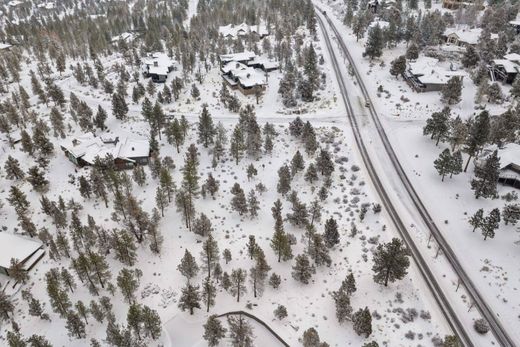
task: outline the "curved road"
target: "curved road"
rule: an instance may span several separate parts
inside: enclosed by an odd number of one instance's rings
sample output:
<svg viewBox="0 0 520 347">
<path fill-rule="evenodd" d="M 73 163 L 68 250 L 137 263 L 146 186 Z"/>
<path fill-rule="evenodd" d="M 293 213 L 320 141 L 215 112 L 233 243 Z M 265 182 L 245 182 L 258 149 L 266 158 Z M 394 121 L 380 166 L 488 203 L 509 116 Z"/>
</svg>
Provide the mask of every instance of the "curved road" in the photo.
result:
<svg viewBox="0 0 520 347">
<path fill-rule="evenodd" d="M 451 248 L 438 229 L 412 185 L 402 167 L 389 141 L 368 93 L 366 87 L 340 34 L 330 19 L 324 15 L 333 31 L 354 72 L 355 77 L 365 99 L 369 101 L 369 111 L 388 155 L 400 179 L 411 198 L 414 205 L 463 284 L 475 305 L 489 323 L 495 337 L 503 347 L 511 347 L 515 345 L 491 309 L 484 300 L 460 264 Z M 378 176 L 372 163 L 359 129 L 342 75 L 325 26 L 320 13 L 317 17 L 323 31 L 327 47 L 329 51 L 344 103 L 346 107 L 349 121 L 352 127 L 357 144 L 370 177 L 386 208 L 394 224 L 412 253 L 418 267 L 446 319 L 453 331 L 466 346 L 474 346 L 468 334 L 452 308 L 446 296 L 443 292 L 399 216 Z"/>
</svg>

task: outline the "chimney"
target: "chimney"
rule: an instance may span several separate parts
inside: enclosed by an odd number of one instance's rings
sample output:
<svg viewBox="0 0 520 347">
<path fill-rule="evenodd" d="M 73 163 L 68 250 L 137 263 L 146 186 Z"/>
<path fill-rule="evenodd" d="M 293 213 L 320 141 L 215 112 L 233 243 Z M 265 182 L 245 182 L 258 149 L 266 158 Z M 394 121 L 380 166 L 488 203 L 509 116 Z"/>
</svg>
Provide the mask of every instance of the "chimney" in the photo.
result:
<svg viewBox="0 0 520 347">
<path fill-rule="evenodd" d="M 157 67 L 158 67 L 158 61 L 154 61 L 154 66 Z"/>
</svg>

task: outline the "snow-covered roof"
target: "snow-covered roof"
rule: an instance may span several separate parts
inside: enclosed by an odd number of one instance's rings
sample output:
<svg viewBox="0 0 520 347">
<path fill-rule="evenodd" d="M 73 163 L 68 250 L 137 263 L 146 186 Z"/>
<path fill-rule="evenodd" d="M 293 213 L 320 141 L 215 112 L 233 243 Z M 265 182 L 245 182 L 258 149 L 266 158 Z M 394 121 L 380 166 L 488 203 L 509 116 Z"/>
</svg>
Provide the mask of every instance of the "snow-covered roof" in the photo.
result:
<svg viewBox="0 0 520 347">
<path fill-rule="evenodd" d="M 504 55 L 504 59 L 506 59 L 513 62 L 520 62 L 520 54 L 514 53 L 511 53 Z"/>
<path fill-rule="evenodd" d="M 509 20 L 509 24 L 516 26 L 520 26 L 520 19 L 517 18 L 517 19 L 510 21 Z"/>
<path fill-rule="evenodd" d="M 38 8 L 49 9 L 53 9 L 55 6 L 54 2 L 45 2 L 47 3 L 42 3 L 37 5 Z"/>
<path fill-rule="evenodd" d="M 255 58 L 255 52 L 245 51 L 244 52 L 229 54 L 225 54 L 220 56 L 220 61 L 223 63 L 233 62 L 233 61 L 237 62 L 248 61 Z"/>
<path fill-rule="evenodd" d="M 222 34 L 222 36 L 227 37 L 237 38 L 237 37 L 245 35 L 249 33 L 256 33 L 262 36 L 268 35 L 267 27 L 263 24 L 255 25 L 250 26 L 245 23 L 243 23 L 236 25 L 231 24 L 224 26 L 219 26 L 219 34 Z"/>
<path fill-rule="evenodd" d="M 463 25 L 461 26 L 446 28 L 444 32 L 444 36 L 453 36 L 457 37 L 458 41 L 471 45 L 476 45 L 482 33 L 482 28 L 470 28 L 467 26 Z M 491 33 L 490 38 L 494 40 L 498 39 L 498 34 Z"/>
<path fill-rule="evenodd" d="M 12 7 L 15 7 L 23 3 L 22 1 L 14 0 L 11 1 L 7 4 Z"/>
<path fill-rule="evenodd" d="M 158 52 L 151 54 L 143 59 L 143 65 L 148 69 L 148 73 L 153 74 L 163 75 L 167 75 L 170 70 L 173 66 L 173 60 L 169 58 L 167 54 L 161 52 Z"/>
<path fill-rule="evenodd" d="M 516 63 L 506 59 L 494 59 L 493 62 L 495 65 L 502 66 L 504 69 L 506 73 L 517 73 L 518 71 L 519 66 Z"/>
<path fill-rule="evenodd" d="M 115 158 L 129 159 L 139 157 L 148 157 L 150 149 L 148 141 L 137 139 L 123 138 L 109 139 L 102 137 L 96 137 L 91 134 L 87 134 L 73 138 L 69 138 L 61 143 L 61 147 L 71 153 L 75 158 L 79 158 L 92 165 L 95 161 L 97 157 L 104 158 L 109 154 Z"/>
<path fill-rule="evenodd" d="M 267 70 L 271 69 L 275 69 L 279 67 L 279 63 L 274 61 L 272 61 L 264 57 L 260 57 L 256 56 L 250 61 L 246 63 L 250 66 L 253 65 L 261 65 Z"/>
<path fill-rule="evenodd" d="M 8 48 L 12 46 L 12 45 L 5 43 L 0 43 L 0 50 L 3 50 Z"/>
<path fill-rule="evenodd" d="M 498 154 L 500 158 L 501 168 L 503 168 L 508 165 L 511 164 L 515 164 L 520 165 L 520 144 L 511 143 L 509 144 L 508 144 L 503 148 L 499 150 Z"/>
<path fill-rule="evenodd" d="M 128 42 L 134 40 L 136 34 L 128 32 L 124 32 L 124 33 L 112 37 L 111 41 L 113 42 L 117 42 L 121 40 Z"/>
<path fill-rule="evenodd" d="M 446 70 L 438 65 L 439 61 L 436 58 L 421 56 L 414 62 L 410 62 L 408 70 L 412 74 L 423 84 L 445 84 L 451 77 L 456 76 L 462 76 L 466 75 L 463 72 Z"/>
<path fill-rule="evenodd" d="M 242 86 L 247 87 L 251 87 L 259 85 L 266 85 L 264 74 L 258 70 L 238 62 L 230 62 L 222 67 L 222 71 L 226 74 L 228 74 L 237 79 Z"/>
<path fill-rule="evenodd" d="M 12 234 L 5 232 L 0 232 L 0 267 L 7 268 L 11 267 L 10 263 L 13 258 L 22 261 L 26 259 L 43 246 L 41 243 L 34 240 L 30 239 L 17 235 Z"/>
<path fill-rule="evenodd" d="M 387 28 L 390 24 L 389 22 L 381 20 L 376 18 L 376 19 L 369 24 L 369 28 L 372 28 L 378 26 L 382 29 L 383 29 Z"/>
</svg>

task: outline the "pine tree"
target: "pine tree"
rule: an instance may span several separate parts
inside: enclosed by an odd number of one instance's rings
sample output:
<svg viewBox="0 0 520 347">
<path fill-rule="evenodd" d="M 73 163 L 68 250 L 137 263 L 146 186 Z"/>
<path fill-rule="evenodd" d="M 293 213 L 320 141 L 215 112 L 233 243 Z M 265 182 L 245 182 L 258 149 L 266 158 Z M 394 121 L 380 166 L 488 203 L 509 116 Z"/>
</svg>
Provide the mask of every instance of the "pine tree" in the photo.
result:
<svg viewBox="0 0 520 347">
<path fill-rule="evenodd" d="M 444 181 L 445 176 L 451 172 L 453 159 L 449 149 L 444 149 L 439 156 L 439 158 L 434 161 L 434 165 L 436 169 L 441 177 L 441 181 Z"/>
<path fill-rule="evenodd" d="M 454 152 L 451 158 L 450 165 L 450 177 L 451 179 L 453 175 L 457 175 L 461 173 L 463 168 L 462 169 L 463 162 L 462 155 L 460 151 L 455 151 L 457 152 Z"/>
<path fill-rule="evenodd" d="M 320 342 L 320 338 L 318 333 L 314 328 L 310 328 L 305 331 L 304 332 L 302 338 L 302 343 L 304 347 L 321 347 L 322 345 Z"/>
<path fill-rule="evenodd" d="M 322 235 L 314 232 L 310 238 L 309 246 L 307 250 L 308 254 L 314 262 L 316 266 L 326 265 L 329 266 L 331 265 L 331 258 L 327 246 L 326 246 Z"/>
<path fill-rule="evenodd" d="M 507 225 L 510 223 L 515 226 L 520 219 L 520 204 L 507 204 L 503 207 L 502 211 L 502 215 L 505 225 Z"/>
<path fill-rule="evenodd" d="M 337 291 L 332 292 L 332 296 L 334 300 L 336 307 L 336 316 L 340 324 L 346 320 L 350 319 L 352 312 L 352 308 L 349 295 L 345 289 L 341 288 Z"/>
<path fill-rule="evenodd" d="M 10 298 L 7 294 L 2 291 L 0 291 L 0 321 L 8 321 L 10 318 L 10 314 L 14 313 L 14 306 Z"/>
<path fill-rule="evenodd" d="M 310 263 L 309 259 L 306 254 L 301 254 L 296 256 L 294 265 L 292 268 L 292 277 L 296 280 L 304 284 L 308 284 L 312 276 L 315 271 L 313 267 Z"/>
<path fill-rule="evenodd" d="M 208 176 L 206 180 L 204 186 L 203 184 L 203 189 L 204 191 L 208 191 L 213 198 L 218 191 L 219 189 L 219 181 L 216 180 L 211 173 L 208 173 Z"/>
<path fill-rule="evenodd" d="M 497 150 L 495 150 L 492 155 L 487 158 L 482 166 L 475 168 L 475 178 L 471 182 L 471 187 L 475 192 L 475 196 L 477 199 L 481 196 L 485 198 L 491 197 L 492 198 L 498 198 L 497 186 L 500 170 L 500 159 Z"/>
<path fill-rule="evenodd" d="M 419 53 L 419 47 L 416 42 L 412 42 L 408 47 L 408 48 L 406 52 L 406 58 L 410 60 L 414 60 L 418 59 Z"/>
<path fill-rule="evenodd" d="M 403 74 L 406 70 L 406 56 L 402 55 L 392 61 L 391 63 L 390 74 L 395 77 L 398 78 L 398 76 Z"/>
<path fill-rule="evenodd" d="M 112 111 L 117 120 L 125 120 L 128 112 L 128 107 L 126 103 L 125 98 L 124 96 L 119 94 L 120 93 L 114 93 L 112 97 Z"/>
<path fill-rule="evenodd" d="M 29 277 L 27 270 L 24 269 L 23 263 L 22 263 L 17 259 L 12 258 L 10 261 L 9 276 L 17 283 L 21 282 L 21 283 L 25 284 Z"/>
<path fill-rule="evenodd" d="M 300 171 L 304 170 L 305 166 L 305 165 L 303 157 L 299 151 L 297 151 L 293 157 L 291 161 L 291 172 L 292 176 L 294 176 Z"/>
<path fill-rule="evenodd" d="M 20 165 L 18 160 L 9 155 L 4 165 L 4 169 L 6 173 L 6 178 L 12 180 L 19 180 L 24 179 L 25 175 L 24 171 L 20 168 Z"/>
<path fill-rule="evenodd" d="M 75 307 L 79 316 L 80 316 L 85 320 L 85 324 L 88 325 L 88 317 L 90 313 L 90 311 L 89 310 L 81 300 L 79 300 L 75 305 Z"/>
<path fill-rule="evenodd" d="M 490 238 L 494 238 L 495 234 L 495 230 L 499 229 L 500 223 L 500 211 L 497 207 L 490 212 L 490 213 L 484 220 L 482 226 L 482 233 L 484 237 L 484 241 L 485 240 L 489 237 Z"/>
<path fill-rule="evenodd" d="M 480 59 L 478 54 L 474 46 L 472 45 L 467 45 L 464 53 L 461 59 L 461 62 L 465 68 L 472 68 L 476 66 Z"/>
<path fill-rule="evenodd" d="M 357 290 L 354 276 L 352 272 L 351 273 L 350 271 L 345 280 L 342 281 L 342 286 L 341 284 L 342 289 L 346 291 L 349 296 L 350 296 Z"/>
<path fill-rule="evenodd" d="M 275 273 L 272 273 L 269 279 L 269 285 L 275 289 L 278 289 L 281 283 L 281 277 Z"/>
<path fill-rule="evenodd" d="M 69 332 L 69 336 L 73 336 L 79 339 L 86 338 L 85 324 L 81 319 L 78 314 L 73 311 L 69 311 L 67 314 L 67 319 L 66 328 L 67 328 Z"/>
<path fill-rule="evenodd" d="M 427 119 L 425 127 L 423 129 L 423 135 L 431 135 L 431 139 L 436 139 L 436 146 L 441 140 L 444 141 L 449 137 L 450 121 L 450 109 L 446 106 L 442 111 L 438 112 L 434 112 L 429 119 Z"/>
<path fill-rule="evenodd" d="M 230 151 L 231 155 L 235 160 L 237 166 L 240 160 L 243 156 L 245 149 L 245 141 L 243 133 L 241 128 L 238 124 L 234 129 L 231 139 L 230 144 Z"/>
<path fill-rule="evenodd" d="M 23 129 L 20 133 L 21 137 L 21 142 L 20 140 L 22 147 L 22 151 L 32 156 L 32 155 L 34 151 L 34 146 L 31 138 L 29 134 L 24 130 Z"/>
<path fill-rule="evenodd" d="M 247 171 L 247 175 L 248 181 L 252 178 L 258 174 L 258 172 L 257 170 L 252 163 L 247 167 L 246 173 Z"/>
<path fill-rule="evenodd" d="M 237 297 L 237 302 L 240 302 L 240 295 L 247 292 L 247 287 L 246 289 L 245 283 L 247 272 L 244 270 L 240 268 L 237 269 L 233 269 L 230 277 L 231 283 L 231 285 L 230 290 L 232 295 Z"/>
<path fill-rule="evenodd" d="M 141 337 L 142 327 L 142 307 L 138 304 L 131 304 L 129 307 L 127 315 L 127 321 L 128 329 L 134 332 L 134 333 L 140 341 L 142 337 L 142 335 Z M 180 307 L 180 302 L 179 305 Z M 110 318 L 109 321 L 110 323 Z M 107 329 L 108 331 L 108 326 Z"/>
<path fill-rule="evenodd" d="M 203 237 L 207 236 L 213 229 L 212 228 L 211 222 L 209 218 L 203 213 L 201 213 L 199 217 L 200 218 L 195 219 L 194 223 L 193 224 L 193 231 L 194 233 Z"/>
<path fill-rule="evenodd" d="M 330 248 L 334 247 L 335 245 L 339 244 L 340 240 L 340 236 L 338 230 L 338 226 L 336 220 L 332 217 L 325 222 L 324 240 L 326 245 Z"/>
<path fill-rule="evenodd" d="M 246 214 L 248 211 L 247 200 L 245 194 L 243 190 L 238 183 L 235 183 L 231 189 L 231 193 L 233 196 L 231 200 L 231 207 L 241 215 Z"/>
<path fill-rule="evenodd" d="M 284 231 L 282 218 L 280 216 L 276 218 L 275 225 L 275 231 L 271 240 L 271 247 L 278 257 L 278 263 L 282 260 L 286 261 L 292 258 L 292 251 L 290 243 L 287 235 Z"/>
<path fill-rule="evenodd" d="M 476 213 L 469 219 L 469 223 L 472 227 L 473 225 L 473 232 L 478 228 L 482 228 L 484 225 L 484 211 L 481 207 L 480 209 L 476 211 Z"/>
<path fill-rule="evenodd" d="M 223 327 L 220 321 L 216 315 L 210 315 L 207 320 L 203 327 L 204 327 L 204 333 L 203 337 L 207 342 L 209 347 L 216 347 L 219 343 L 222 338 L 224 338 L 227 331 L 227 329 Z"/>
<path fill-rule="evenodd" d="M 255 298 L 263 293 L 265 285 L 265 282 L 267 278 L 268 272 L 271 268 L 267 263 L 264 252 L 261 248 L 257 246 L 255 252 L 254 258 L 255 260 L 255 264 L 250 270 L 250 280 L 252 284 L 253 288 L 253 293 Z"/>
<path fill-rule="evenodd" d="M 187 282 L 187 285 L 182 289 L 182 293 L 180 299 L 179 297 L 179 302 L 178 307 L 183 311 L 190 310 L 190 315 L 194 315 L 194 309 L 196 308 L 200 309 L 200 303 L 199 286 L 194 286 Z"/>
<path fill-rule="evenodd" d="M 211 271 L 219 261 L 219 251 L 217 241 L 213 237 L 211 233 L 209 233 L 207 239 L 203 242 L 202 247 L 202 251 L 200 254 L 202 261 L 203 265 L 203 269 L 208 273 L 207 277 L 211 279 Z"/>
<path fill-rule="evenodd" d="M 304 124 L 300 117 L 296 117 L 289 125 L 289 131 L 292 136 L 297 137 L 301 137 L 304 125 Z"/>
<path fill-rule="evenodd" d="M 198 274 L 199 268 L 197 264 L 195 259 L 187 249 L 186 248 L 183 258 L 181 259 L 181 263 L 179 264 L 177 268 L 181 273 L 182 275 L 186 277 L 188 282 Z"/>
<path fill-rule="evenodd" d="M 45 173 L 37 166 L 32 166 L 28 171 L 27 180 L 32 186 L 34 190 L 38 192 L 42 192 L 46 190 L 49 184 L 49 182 L 45 177 Z"/>
<path fill-rule="evenodd" d="M 370 313 L 367 307 L 363 308 L 365 309 L 360 309 L 352 315 L 352 319 L 354 331 L 359 335 L 364 335 L 367 339 L 371 335 L 372 331 L 372 318 Z"/>
<path fill-rule="evenodd" d="M 28 211 L 30 204 L 25 193 L 21 191 L 18 187 L 13 185 L 10 189 L 9 198 L 8 196 L 7 200 L 15 209 L 18 215 L 26 214 Z"/>
<path fill-rule="evenodd" d="M 108 117 L 107 112 L 100 106 L 102 105 L 98 105 L 98 110 L 94 118 L 94 123 L 96 127 L 102 130 L 103 130 L 106 128 L 105 123 Z"/>
<path fill-rule="evenodd" d="M 202 288 L 202 298 L 204 303 L 206 304 L 207 312 L 209 312 L 210 307 L 215 305 L 216 289 L 216 288 L 212 281 L 208 278 L 207 278 L 203 281 Z"/>
<path fill-rule="evenodd" d="M 231 345 L 234 347 L 252 347 L 254 338 L 252 326 L 247 321 L 240 313 L 238 317 L 232 316 L 228 316 L 227 320 L 228 320 L 229 331 L 231 340 Z"/>
<path fill-rule="evenodd" d="M 365 47 L 365 51 L 362 56 L 368 56 L 371 60 L 382 55 L 382 51 L 384 44 L 383 32 L 379 25 L 376 25 L 369 30 L 368 34 L 368 38 Z"/>
<path fill-rule="evenodd" d="M 391 242 L 378 245 L 373 257 L 374 264 L 372 269 L 375 273 L 373 277 L 375 282 L 387 286 L 389 281 L 391 282 L 402 279 L 407 274 L 407 270 L 410 264 L 409 257 L 409 250 L 403 245 L 402 241 L 394 237 Z"/>
<path fill-rule="evenodd" d="M 214 141 L 214 138 L 216 134 L 216 130 L 211 116 L 207 108 L 207 104 L 204 104 L 202 112 L 199 118 L 198 129 L 199 141 L 203 143 L 204 147 L 207 148 L 210 143 L 211 145 Z"/>
<path fill-rule="evenodd" d="M 459 339 L 454 335 L 450 335 L 446 336 L 443 342 L 443 347 L 463 347 L 463 346 Z"/>
<path fill-rule="evenodd" d="M 258 216 L 258 212 L 260 209 L 260 203 L 257 197 L 256 196 L 255 192 L 253 189 L 249 192 L 248 196 L 247 203 L 249 211 L 250 217 L 253 218 Z"/>
<path fill-rule="evenodd" d="M 132 303 L 135 302 L 135 293 L 139 286 L 142 273 L 140 269 L 132 270 L 127 268 L 123 268 L 119 273 L 117 277 L 117 284 L 123 296 L 128 303 Z"/>
<path fill-rule="evenodd" d="M 278 306 L 273 312 L 275 316 L 278 320 L 281 320 L 287 317 L 288 316 L 286 307 L 282 305 L 278 305 Z"/>
<path fill-rule="evenodd" d="M 316 167 L 313 163 L 310 163 L 304 176 L 305 180 L 311 184 L 318 179 L 318 175 Z"/>
<path fill-rule="evenodd" d="M 277 186 L 277 192 L 281 194 L 284 196 L 290 191 L 291 187 L 291 182 L 292 178 L 291 173 L 289 168 L 285 163 L 278 171 L 279 180 Z"/>
<path fill-rule="evenodd" d="M 334 164 L 332 160 L 331 155 L 326 149 L 321 149 L 319 154 L 316 160 L 316 167 L 319 172 L 324 176 L 329 177 L 331 176 L 332 172 L 334 172 Z"/>
<path fill-rule="evenodd" d="M 462 85 L 462 79 L 457 76 L 453 76 L 448 80 L 447 84 L 443 87 L 441 92 L 442 96 L 441 101 L 449 105 L 457 104 L 461 101 Z"/>
</svg>

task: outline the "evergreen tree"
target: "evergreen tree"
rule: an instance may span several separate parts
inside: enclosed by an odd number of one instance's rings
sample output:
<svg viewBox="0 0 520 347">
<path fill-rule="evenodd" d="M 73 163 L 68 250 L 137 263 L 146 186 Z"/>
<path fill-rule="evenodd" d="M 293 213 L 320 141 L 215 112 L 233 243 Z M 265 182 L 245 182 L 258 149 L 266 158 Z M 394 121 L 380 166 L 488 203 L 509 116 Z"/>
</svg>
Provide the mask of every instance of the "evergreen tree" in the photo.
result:
<svg viewBox="0 0 520 347">
<path fill-rule="evenodd" d="M 20 168 L 20 165 L 18 160 L 9 155 L 4 165 L 4 169 L 6 173 L 6 178 L 12 180 L 19 180 L 24 179 L 25 175 L 24 171 Z"/>
<path fill-rule="evenodd" d="M 193 224 L 193 232 L 198 235 L 205 237 L 206 236 L 213 230 L 212 227 L 210 219 L 203 213 L 201 213 L 199 217 L 200 218 L 195 219 L 194 223 Z"/>
<path fill-rule="evenodd" d="M 177 268 L 181 273 L 184 277 L 185 276 L 188 282 L 198 274 L 199 268 L 197 264 L 195 259 L 187 249 L 186 248 L 183 258 L 181 259 L 181 263 L 179 264 Z"/>
<path fill-rule="evenodd" d="M 487 158 L 482 166 L 475 168 L 475 178 L 471 182 L 471 187 L 475 192 L 475 196 L 477 199 L 481 196 L 485 198 L 491 197 L 492 198 L 498 198 L 497 186 L 500 170 L 500 159 L 497 150 L 495 150 L 492 155 Z"/>
<path fill-rule="evenodd" d="M 203 265 L 203 269 L 207 271 L 208 275 L 207 277 L 211 279 L 211 271 L 219 261 L 219 251 L 217 241 L 213 237 L 211 233 L 209 233 L 207 239 L 203 242 L 202 247 L 202 251 L 200 255 L 202 260 Z"/>
<path fill-rule="evenodd" d="M 96 127 L 102 130 L 105 130 L 106 126 L 105 125 L 106 120 L 108 117 L 107 112 L 100 106 L 102 105 L 98 105 L 98 110 L 94 118 L 94 123 Z"/>
<path fill-rule="evenodd" d="M 10 318 L 10 314 L 14 313 L 14 306 L 10 298 L 7 294 L 2 291 L 0 291 L 0 321 L 8 321 Z"/>
<path fill-rule="evenodd" d="M 465 167 L 464 172 L 466 172 L 470 162 L 471 158 L 475 156 L 482 148 L 488 140 L 490 132 L 490 126 L 489 115 L 488 111 L 485 110 L 478 114 L 475 118 L 470 124 L 469 133 L 465 144 L 464 151 L 469 155 L 468 160 Z"/>
<path fill-rule="evenodd" d="M 313 163 L 310 163 L 304 176 L 305 180 L 311 184 L 318 179 L 318 175 L 316 167 Z"/>
<path fill-rule="evenodd" d="M 272 274 L 269 279 L 269 283 L 274 289 L 278 289 L 281 283 L 281 277 L 275 273 L 272 273 Z"/>
<path fill-rule="evenodd" d="M 122 268 L 117 277 L 117 284 L 123 296 L 128 303 L 135 303 L 135 293 L 139 286 L 140 282 L 140 278 L 142 275 L 142 271 L 138 269 L 133 270 L 126 268 Z"/>
<path fill-rule="evenodd" d="M 321 347 L 322 345 L 320 342 L 320 338 L 318 333 L 314 328 L 310 328 L 303 332 L 302 343 L 304 347 Z"/>
<path fill-rule="evenodd" d="M 37 166 L 32 166 L 28 171 L 27 177 L 27 181 L 31 184 L 34 190 L 38 192 L 42 192 L 46 190 L 49 184 L 49 182 L 45 177 L 45 173 Z"/>
<path fill-rule="evenodd" d="M 443 141 L 447 139 L 449 135 L 450 123 L 450 109 L 446 106 L 442 111 L 438 112 L 434 112 L 429 119 L 427 119 L 425 127 L 423 129 L 423 135 L 431 135 L 431 139 L 436 139 L 436 145 L 438 145 L 439 141 Z"/>
<path fill-rule="evenodd" d="M 453 159 L 449 149 L 444 149 L 439 156 L 439 158 L 434 161 L 434 165 L 439 174 L 442 178 L 441 181 L 444 181 L 445 176 L 451 172 Z"/>
<path fill-rule="evenodd" d="M 253 293 L 255 298 L 263 293 L 265 285 L 265 282 L 267 278 L 268 272 L 271 268 L 267 263 L 264 252 L 261 248 L 257 246 L 255 252 L 254 259 L 255 257 L 255 264 L 250 270 L 250 280 L 252 284 L 253 288 Z"/>
<path fill-rule="evenodd" d="M 460 151 L 455 151 L 457 152 L 454 152 L 451 158 L 450 165 L 450 177 L 451 179 L 453 175 L 457 175 L 461 173 L 462 172 L 462 168 L 463 162 L 462 155 Z"/>
<path fill-rule="evenodd" d="M 249 213 L 251 218 L 258 216 L 258 212 L 260 209 L 260 203 L 257 197 L 256 196 L 255 192 L 253 189 L 249 192 L 247 202 Z"/>
<path fill-rule="evenodd" d="M 449 105 L 457 104 L 461 101 L 462 85 L 462 79 L 457 76 L 453 76 L 448 80 L 447 84 L 443 87 L 441 92 L 442 96 L 441 101 Z"/>
<path fill-rule="evenodd" d="M 281 194 L 284 196 L 290 191 L 291 187 L 291 182 L 292 178 L 291 173 L 289 168 L 285 163 L 278 171 L 279 180 L 277 186 L 277 192 Z"/>
<path fill-rule="evenodd" d="M 73 336 L 79 339 L 86 338 L 85 324 L 81 319 L 77 313 L 73 311 L 69 311 L 67 314 L 67 319 L 66 328 L 67 328 L 69 332 L 69 336 Z"/>
<path fill-rule="evenodd" d="M 245 141 L 243 133 L 241 128 L 238 124 L 234 130 L 231 138 L 230 145 L 230 151 L 231 155 L 235 160 L 237 165 L 243 156 L 245 149 Z"/>
<path fill-rule="evenodd" d="M 112 111 L 117 120 L 125 120 L 128 112 L 128 107 L 126 103 L 125 98 L 124 96 L 119 94 L 120 93 L 114 93 L 112 97 Z"/>
<path fill-rule="evenodd" d="M 520 204 L 507 204 L 503 207 L 502 211 L 502 215 L 505 225 L 507 225 L 510 223 L 515 226 L 520 219 Z"/>
<path fill-rule="evenodd" d="M 241 294 L 246 293 L 247 291 L 247 287 L 246 289 L 245 283 L 247 272 L 244 270 L 240 268 L 236 269 L 233 269 L 230 277 L 231 283 L 231 285 L 230 290 L 232 295 L 237 297 L 237 303 L 238 301 L 239 303 Z"/>
<path fill-rule="evenodd" d="M 305 165 L 303 157 L 299 151 L 297 151 L 293 157 L 291 161 L 291 173 L 293 176 L 297 174 L 300 171 L 304 170 L 305 166 Z"/>
<path fill-rule="evenodd" d="M 371 60 L 382 55 L 382 51 L 384 44 L 383 32 L 379 25 L 376 25 L 369 30 L 368 34 L 368 38 L 365 47 L 365 51 L 362 56 L 368 56 Z"/>
<path fill-rule="evenodd" d="M 330 248 L 334 247 L 335 245 L 339 244 L 340 240 L 340 236 L 338 230 L 338 226 L 336 220 L 332 217 L 325 222 L 324 240 L 326 245 Z"/>
<path fill-rule="evenodd" d="M 349 319 L 352 313 L 352 308 L 349 295 L 346 290 L 341 287 L 338 291 L 333 291 L 332 296 L 335 302 L 336 308 L 336 316 L 339 323 L 341 323 Z"/>
<path fill-rule="evenodd" d="M 202 288 L 202 298 L 204 303 L 206 304 L 207 312 L 209 312 L 210 307 L 215 305 L 216 289 L 216 288 L 212 281 L 208 278 L 207 278 L 203 281 Z"/>
<path fill-rule="evenodd" d="M 275 223 L 275 230 L 273 236 L 271 240 L 271 247 L 275 253 L 278 257 L 278 263 L 282 260 L 286 261 L 292 258 L 292 252 L 291 245 L 289 241 L 288 237 L 284 230 L 283 225 L 283 221 L 281 216 L 277 216 Z"/>
<path fill-rule="evenodd" d="M 389 281 L 392 282 L 403 278 L 407 275 L 407 270 L 410 264 L 409 257 L 409 250 L 403 245 L 402 241 L 394 237 L 391 242 L 378 245 L 373 257 L 374 263 L 372 269 L 375 273 L 373 277 L 375 282 L 387 286 Z"/>
<path fill-rule="evenodd" d="M 275 316 L 278 320 L 281 320 L 287 317 L 288 316 L 286 307 L 282 305 L 278 305 L 278 306 L 273 312 Z"/>
<path fill-rule="evenodd" d="M 233 316 L 228 316 L 227 320 L 228 320 L 229 331 L 231 340 L 231 346 L 236 347 L 252 347 L 254 338 L 252 326 L 247 321 L 240 313 L 237 317 Z"/>
<path fill-rule="evenodd" d="M 319 172 L 323 175 L 329 178 L 334 170 L 334 164 L 332 160 L 331 155 L 329 151 L 325 149 L 321 149 L 319 154 L 316 160 L 316 167 Z"/>
<path fill-rule="evenodd" d="M 247 168 L 246 173 L 247 171 L 247 175 L 248 181 L 254 176 L 256 176 L 258 173 L 257 169 L 255 168 L 253 164 L 250 164 Z"/>
<path fill-rule="evenodd" d="M 395 77 L 398 78 L 398 76 L 403 74 L 406 70 L 406 56 L 402 55 L 392 61 L 391 63 L 390 74 Z"/>
<path fill-rule="evenodd" d="M 309 258 L 305 254 L 301 254 L 296 256 L 294 265 L 292 268 L 292 277 L 296 280 L 304 284 L 308 284 L 312 276 L 315 271 L 313 267 L 310 263 Z"/>
<path fill-rule="evenodd" d="M 233 196 L 231 200 L 231 207 L 241 215 L 246 214 L 248 211 L 247 199 L 243 190 L 238 183 L 235 183 L 231 189 L 231 193 Z"/>
<path fill-rule="evenodd" d="M 225 333 L 227 332 L 227 329 L 223 327 L 220 321 L 216 315 L 210 315 L 207 320 L 203 327 L 204 327 L 204 333 L 203 337 L 207 342 L 209 347 L 213 347 L 218 346 L 221 339 L 225 337 Z"/>
<path fill-rule="evenodd" d="M 499 229 L 500 223 L 500 211 L 497 207 L 490 212 L 490 213 L 484 220 L 482 226 L 482 233 L 484 237 L 484 241 L 485 240 L 489 237 L 490 238 L 494 238 L 495 234 L 495 230 Z"/>
<path fill-rule="evenodd" d="M 476 213 L 469 219 L 469 223 L 472 227 L 473 225 L 473 232 L 478 228 L 482 228 L 484 225 L 484 211 L 481 207 L 480 209 L 476 211 Z"/>
<path fill-rule="evenodd" d="M 354 331 L 359 335 L 364 335 L 367 339 L 371 335 L 372 331 L 372 318 L 370 313 L 367 307 L 363 308 L 365 309 L 360 309 L 352 315 L 352 319 Z"/>
<path fill-rule="evenodd" d="M 216 134 L 216 130 L 211 116 L 207 108 L 207 104 L 204 104 L 202 112 L 199 118 L 198 129 L 199 141 L 203 143 L 204 147 L 207 148 L 209 144 L 212 144 L 214 140 Z"/>
<path fill-rule="evenodd" d="M 480 59 L 478 54 L 474 46 L 472 45 L 467 45 L 465 51 L 461 60 L 462 63 L 465 68 L 471 68 L 475 67 L 478 63 Z"/>
<path fill-rule="evenodd" d="M 330 266 L 331 264 L 331 258 L 327 247 L 323 239 L 322 235 L 317 233 L 313 233 L 310 237 L 309 248 L 308 246 L 307 252 L 317 266 L 325 265 Z"/>
<path fill-rule="evenodd" d="M 180 299 L 179 297 L 179 302 L 178 307 L 183 311 L 190 310 L 190 315 L 194 315 L 194 309 L 196 308 L 200 309 L 200 303 L 199 286 L 194 286 L 187 282 L 187 285 L 182 289 L 182 293 Z"/>
</svg>

